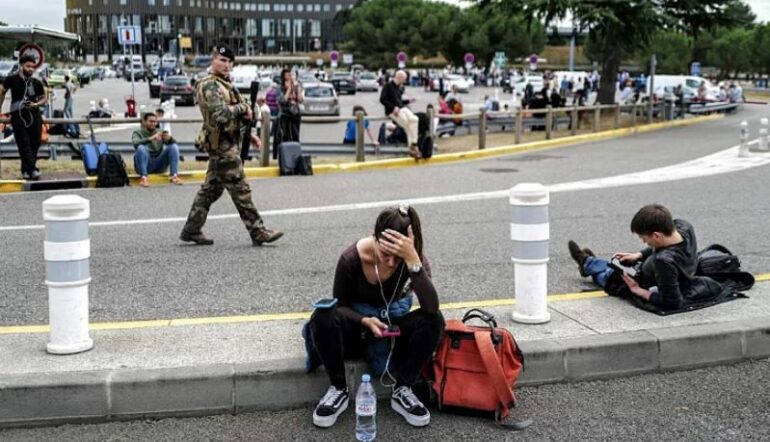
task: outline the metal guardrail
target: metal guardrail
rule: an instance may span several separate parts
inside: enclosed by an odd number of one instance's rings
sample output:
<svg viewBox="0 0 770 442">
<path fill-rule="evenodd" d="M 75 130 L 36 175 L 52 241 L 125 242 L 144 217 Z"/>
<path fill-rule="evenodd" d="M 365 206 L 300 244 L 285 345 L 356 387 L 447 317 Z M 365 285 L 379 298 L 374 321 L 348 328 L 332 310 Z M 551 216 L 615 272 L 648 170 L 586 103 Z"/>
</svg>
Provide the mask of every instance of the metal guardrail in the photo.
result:
<svg viewBox="0 0 770 442">
<path fill-rule="evenodd" d="M 673 118 L 676 114 L 673 109 L 669 113 L 665 112 L 666 103 L 661 102 L 654 104 L 624 104 L 564 107 L 539 109 L 521 109 L 510 111 L 488 111 L 484 107 L 477 112 L 458 114 L 436 114 L 432 106 L 427 109 L 431 127 L 431 133 L 437 134 L 436 120 L 462 120 L 470 127 L 478 128 L 478 149 L 484 149 L 486 145 L 486 134 L 489 127 L 499 127 L 510 123 L 514 130 L 514 143 L 519 145 L 525 128 L 543 125 L 545 129 L 545 140 L 552 139 L 554 129 L 558 129 L 559 124 L 569 124 L 570 135 L 575 135 L 581 123 L 581 116 L 588 114 L 593 116 L 583 121 L 590 121 L 592 132 L 598 132 L 601 128 L 601 113 L 611 111 L 614 117 L 612 127 L 616 129 L 620 127 L 621 114 L 630 113 L 632 127 L 638 126 L 639 116 L 646 116 L 649 124 L 655 115 Z M 303 142 L 303 149 L 312 154 L 349 154 L 355 152 L 356 161 L 364 162 L 367 154 L 382 154 L 393 155 L 406 154 L 409 150 L 398 146 L 367 146 L 364 142 L 364 114 L 360 111 L 355 115 L 356 127 L 356 140 L 355 145 Z M 102 125 L 139 124 L 140 118 L 87 118 L 44 118 L 44 122 L 50 124 L 65 123 Z M 278 118 L 265 114 L 261 120 L 261 135 L 262 146 L 259 165 L 267 167 L 270 163 L 270 127 Z M 54 141 L 50 143 L 47 152 L 51 159 L 56 159 L 59 149 L 69 149 L 77 154 L 78 140 L 63 140 L 58 143 Z M 349 121 L 350 117 L 320 117 L 302 116 L 302 123 L 336 123 Z M 124 142 L 110 142 L 111 147 L 121 153 L 133 153 L 133 147 L 129 141 Z M 185 123 L 202 123 L 202 117 L 189 118 L 164 119 L 160 122 Z M 190 142 L 178 142 L 182 154 L 199 154 Z M 709 107 L 695 113 L 725 111 L 735 108 L 737 103 L 730 106 Z M 7 150 L 16 146 L 0 144 L 0 158 L 7 157 Z M 370 121 L 391 121 L 387 116 L 365 117 Z M 0 119 L 0 123 L 9 123 L 10 119 Z M 41 150 L 41 154 L 45 156 L 46 150 L 45 145 Z M 442 133 L 448 132 L 442 128 Z"/>
</svg>

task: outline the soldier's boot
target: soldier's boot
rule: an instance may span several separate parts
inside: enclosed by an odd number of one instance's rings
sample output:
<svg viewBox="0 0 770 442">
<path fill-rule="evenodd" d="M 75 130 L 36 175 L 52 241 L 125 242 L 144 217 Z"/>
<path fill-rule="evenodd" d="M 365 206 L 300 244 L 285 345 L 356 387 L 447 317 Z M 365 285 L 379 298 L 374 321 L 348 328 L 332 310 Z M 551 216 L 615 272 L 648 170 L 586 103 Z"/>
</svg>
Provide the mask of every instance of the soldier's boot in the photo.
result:
<svg viewBox="0 0 770 442">
<path fill-rule="evenodd" d="M 283 236 L 282 232 L 265 228 L 262 228 L 251 234 L 253 246 L 260 246 L 264 243 L 271 243 L 279 239 Z"/>
<path fill-rule="evenodd" d="M 197 245 L 211 245 L 214 243 L 213 239 L 208 238 L 202 233 L 191 234 L 183 230 L 180 236 L 180 240 L 187 242 L 193 242 Z"/>
</svg>

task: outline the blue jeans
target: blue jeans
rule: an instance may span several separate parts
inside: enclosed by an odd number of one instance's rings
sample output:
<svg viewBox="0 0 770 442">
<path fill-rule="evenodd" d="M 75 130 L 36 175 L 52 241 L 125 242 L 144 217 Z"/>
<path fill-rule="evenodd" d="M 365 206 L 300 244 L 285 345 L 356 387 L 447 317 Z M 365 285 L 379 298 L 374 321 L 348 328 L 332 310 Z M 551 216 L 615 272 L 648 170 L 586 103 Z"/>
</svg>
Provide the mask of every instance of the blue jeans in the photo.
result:
<svg viewBox="0 0 770 442">
<path fill-rule="evenodd" d="M 588 256 L 583 263 L 583 267 L 584 273 L 591 277 L 596 284 L 602 288 L 606 288 L 608 280 L 615 270 L 609 266 L 609 261 L 591 256 Z"/>
<path fill-rule="evenodd" d="M 167 167 L 170 168 L 170 176 L 177 175 L 180 155 L 178 145 L 174 142 L 173 144 L 165 145 L 161 153 L 156 156 L 151 156 L 146 145 L 139 145 L 134 156 L 134 167 L 136 171 L 140 176 L 145 177 L 150 173 L 157 173 L 165 171 Z"/>
<path fill-rule="evenodd" d="M 65 118 L 73 118 L 73 99 L 71 98 L 65 98 L 64 108 L 63 110 L 63 114 Z"/>
</svg>

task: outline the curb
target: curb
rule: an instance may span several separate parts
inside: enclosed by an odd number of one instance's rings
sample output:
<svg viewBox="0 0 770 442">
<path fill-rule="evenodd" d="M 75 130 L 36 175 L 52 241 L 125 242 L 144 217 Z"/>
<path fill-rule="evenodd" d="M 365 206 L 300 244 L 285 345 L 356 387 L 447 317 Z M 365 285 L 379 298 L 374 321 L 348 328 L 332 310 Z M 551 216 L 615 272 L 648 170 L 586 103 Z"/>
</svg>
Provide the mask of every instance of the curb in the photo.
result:
<svg viewBox="0 0 770 442">
<path fill-rule="evenodd" d="M 555 148 L 579 143 L 609 139 L 671 128 L 688 126 L 713 121 L 724 118 L 724 114 L 714 114 L 688 119 L 657 123 L 629 128 L 617 129 L 593 133 L 498 147 L 479 150 L 435 155 L 428 160 L 417 160 L 410 158 L 401 158 L 361 162 L 330 164 L 322 164 L 312 167 L 315 174 L 324 174 L 370 170 L 379 170 L 456 162 Z M 244 172 L 247 179 L 273 178 L 280 176 L 278 166 L 245 168 Z M 25 191 L 25 180 L 0 180 L 0 193 L 9 193 Z M 183 171 L 178 174 L 185 183 L 195 183 L 204 181 L 206 174 L 205 169 L 195 171 Z M 148 177 L 150 185 L 169 185 L 168 176 L 155 174 Z M 89 188 L 95 188 L 96 176 L 82 178 Z M 131 185 L 138 185 L 139 177 L 132 174 L 129 178 Z"/>
<path fill-rule="evenodd" d="M 0 428 L 68 423 L 99 422 L 147 417 L 196 416 L 264 410 L 276 410 L 312 406 L 329 385 L 322 369 L 310 375 L 304 373 L 304 360 L 294 358 L 260 363 L 214 365 L 144 370 L 124 369 L 60 373 L 54 375 L 43 373 L 4 376 L 0 382 Z M 524 341 L 520 343 L 527 364 L 517 384 L 530 386 L 559 382 L 572 382 L 687 369 L 770 357 L 770 315 L 738 321 L 607 334 L 568 339 Z M 347 363 L 347 377 L 352 386 L 366 369 L 362 362 Z M 381 388 L 377 388 L 380 395 L 388 394 Z"/>
</svg>

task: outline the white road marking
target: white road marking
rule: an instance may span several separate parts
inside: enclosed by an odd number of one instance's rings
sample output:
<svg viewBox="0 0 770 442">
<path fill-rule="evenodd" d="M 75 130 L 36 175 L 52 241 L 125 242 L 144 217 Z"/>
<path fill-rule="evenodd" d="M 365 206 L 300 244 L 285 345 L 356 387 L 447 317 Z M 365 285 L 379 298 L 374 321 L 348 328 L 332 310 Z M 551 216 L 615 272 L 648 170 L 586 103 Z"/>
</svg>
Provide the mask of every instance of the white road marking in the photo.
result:
<svg viewBox="0 0 770 442">
<path fill-rule="evenodd" d="M 656 183 L 681 180 L 734 172 L 770 164 L 770 154 L 755 153 L 743 158 L 737 156 L 739 146 L 734 146 L 713 154 L 682 163 L 649 170 L 608 177 L 547 185 L 548 190 L 553 193 Z M 474 201 L 503 198 L 509 198 L 509 189 L 502 190 L 417 198 L 379 201 L 323 206 L 261 211 L 262 215 L 272 216 L 295 215 L 360 210 L 385 207 L 402 203 L 417 205 Z M 102 227 L 184 222 L 186 217 L 104 221 L 91 222 L 90 227 Z M 0 231 L 42 230 L 44 225 L 18 225 L 16 226 L 0 226 Z M 238 213 L 208 216 L 208 220 L 218 220 L 238 218 Z M 755 144 L 759 140 L 754 140 L 749 144 Z"/>
</svg>

